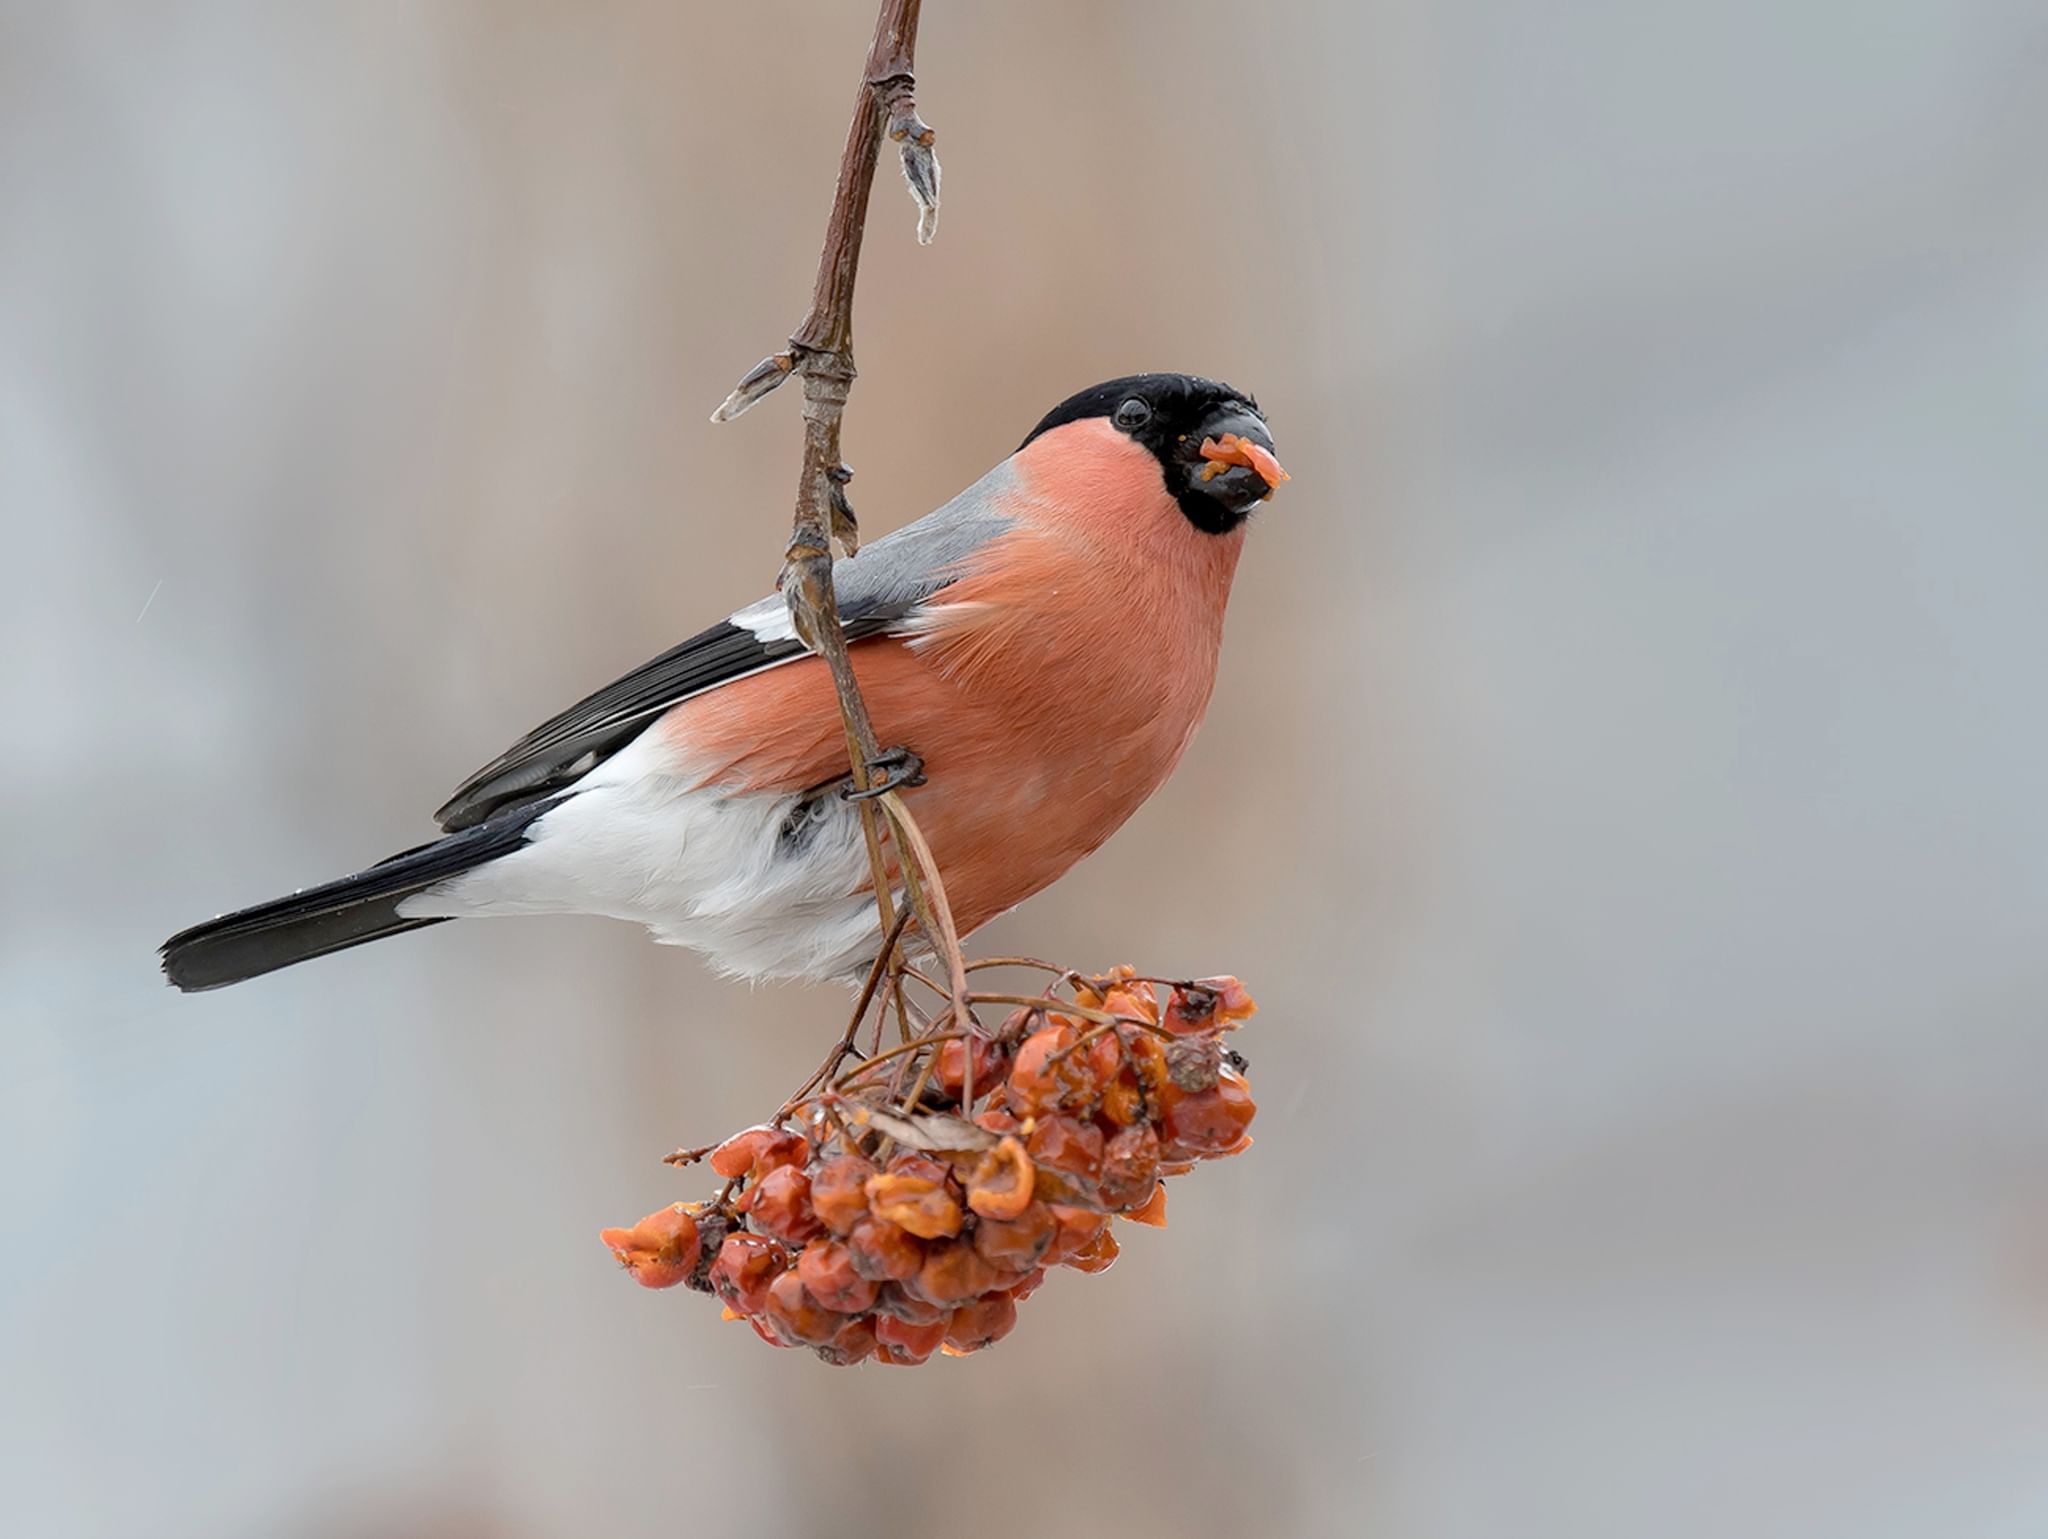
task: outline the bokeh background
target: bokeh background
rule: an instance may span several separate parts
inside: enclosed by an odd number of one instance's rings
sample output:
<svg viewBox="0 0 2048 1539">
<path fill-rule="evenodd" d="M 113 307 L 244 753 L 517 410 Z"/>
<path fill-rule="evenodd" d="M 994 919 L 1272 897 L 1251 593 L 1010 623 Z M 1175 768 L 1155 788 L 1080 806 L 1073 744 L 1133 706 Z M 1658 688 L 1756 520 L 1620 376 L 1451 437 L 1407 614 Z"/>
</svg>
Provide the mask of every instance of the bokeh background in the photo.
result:
<svg viewBox="0 0 2048 1539">
<path fill-rule="evenodd" d="M 815 1059 L 837 992 L 731 986 L 621 925 L 558 919 L 443 928 L 209 997 L 168 993 L 151 950 L 172 929 L 415 843 L 447 788 L 538 718 L 762 590 L 776 568 L 798 437 L 790 399 L 714 430 L 707 411 L 800 314 L 872 8 L 868 1 L 68 4 L 0 3 L 0 713 L 0 1530 L 25 1536 L 509 1539 L 692 1532 L 1382 1536 L 1386 1539 L 2032 1539 L 2048 1530 L 2048 724 L 2048 15 L 2032 0 L 1561 1 L 931 2 L 919 63 L 948 178 L 939 243 L 921 251 L 891 170 L 867 242 L 849 442 L 866 528 L 890 529 L 967 483 L 1072 388 L 1133 368 L 1188 368 L 1256 389 L 1296 479 L 1254 531 L 1209 723 L 1177 777 L 1095 860 L 985 934 L 991 946 L 1248 978 L 1266 1007 L 1244 1039 L 1263 1107 L 1256 1153 L 1193 1178 L 1107 1277 L 1055 1279 L 996 1353 L 915 1373 L 834 1373 L 618 1276 L 594 1231 L 701 1187 L 657 1157 L 753 1119 Z"/>
</svg>

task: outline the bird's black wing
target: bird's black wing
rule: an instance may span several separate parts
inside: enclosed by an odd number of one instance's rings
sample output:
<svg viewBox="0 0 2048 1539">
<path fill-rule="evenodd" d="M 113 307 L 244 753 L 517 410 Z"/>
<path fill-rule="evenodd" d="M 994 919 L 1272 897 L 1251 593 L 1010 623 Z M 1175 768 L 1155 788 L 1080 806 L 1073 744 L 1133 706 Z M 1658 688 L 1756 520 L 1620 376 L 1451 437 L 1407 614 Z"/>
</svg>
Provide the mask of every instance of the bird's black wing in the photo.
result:
<svg viewBox="0 0 2048 1539">
<path fill-rule="evenodd" d="M 474 826 L 502 807 L 552 793 L 576 779 L 638 735 L 655 716 L 685 699 L 745 676 L 803 656 L 806 650 L 799 641 L 737 623 L 762 608 L 758 606 L 702 631 L 546 721 L 466 779 L 435 816 L 443 828 L 452 831 Z M 850 642 L 883 631 L 898 615 L 873 613 L 843 618 L 845 633 Z"/>
<path fill-rule="evenodd" d="M 475 826 L 500 808 L 551 793 L 577 779 L 639 734 L 655 716 L 691 696 L 805 655 L 780 596 L 770 596 L 704 630 L 542 724 L 468 778 L 436 815 L 449 831 Z M 1007 461 L 941 508 L 834 563 L 834 584 L 842 624 L 849 642 L 885 633 L 961 574 L 964 562 L 1010 527 L 1013 517 L 998 505 L 1008 483 Z"/>
</svg>

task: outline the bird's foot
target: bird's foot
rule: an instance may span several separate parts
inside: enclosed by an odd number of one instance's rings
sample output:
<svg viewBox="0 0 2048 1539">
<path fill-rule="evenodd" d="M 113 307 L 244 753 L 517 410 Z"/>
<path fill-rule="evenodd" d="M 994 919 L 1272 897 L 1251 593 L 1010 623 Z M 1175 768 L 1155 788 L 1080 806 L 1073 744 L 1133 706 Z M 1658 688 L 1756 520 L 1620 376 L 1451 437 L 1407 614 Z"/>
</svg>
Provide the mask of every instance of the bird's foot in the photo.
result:
<svg viewBox="0 0 2048 1539">
<path fill-rule="evenodd" d="M 849 784 L 840 794 L 844 800 L 856 802 L 875 799 L 893 790 L 926 784 L 922 758 L 906 747 L 897 746 L 883 750 L 865 766 L 872 780 L 865 790 L 856 789 Z"/>
</svg>

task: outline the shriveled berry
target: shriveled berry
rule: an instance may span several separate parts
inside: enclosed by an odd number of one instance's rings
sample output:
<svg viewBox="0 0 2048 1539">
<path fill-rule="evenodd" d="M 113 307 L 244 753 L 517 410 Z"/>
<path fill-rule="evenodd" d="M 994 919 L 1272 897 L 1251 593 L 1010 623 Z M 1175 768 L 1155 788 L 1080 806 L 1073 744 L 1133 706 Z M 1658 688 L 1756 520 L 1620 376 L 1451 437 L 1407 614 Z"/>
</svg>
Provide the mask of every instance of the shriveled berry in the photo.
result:
<svg viewBox="0 0 2048 1539">
<path fill-rule="evenodd" d="M 847 1246 L 840 1241 L 819 1238 L 808 1243 L 798 1257 L 797 1272 L 811 1296 L 824 1307 L 841 1313 L 860 1314 L 873 1306 L 878 1288 L 877 1282 L 860 1277 L 854 1269 Z"/>
<path fill-rule="evenodd" d="M 916 1175 L 887 1173 L 869 1178 L 864 1188 L 873 1214 L 898 1225 L 911 1234 L 928 1240 L 958 1234 L 964 1217 L 960 1205 L 942 1183 Z"/>
<path fill-rule="evenodd" d="M 966 1240 L 956 1240 L 932 1247 L 913 1285 L 918 1294 L 937 1305 L 955 1305 L 1001 1285 L 1006 1279 Z"/>
<path fill-rule="evenodd" d="M 925 1326 L 944 1323 L 950 1312 L 950 1306 L 937 1306 L 916 1293 L 903 1283 L 891 1282 L 880 1285 L 875 1310 L 878 1319 L 885 1316 L 912 1326 Z"/>
<path fill-rule="evenodd" d="M 1000 1043 L 977 1035 L 972 1038 L 972 1087 L 976 1100 L 1000 1087 L 1009 1069 L 1009 1053 Z M 940 1044 L 933 1077 L 945 1095 L 957 1104 L 967 1088 L 962 1068 L 969 1062 L 967 1041 L 956 1039 Z"/>
<path fill-rule="evenodd" d="M 878 1316 L 875 1321 L 875 1333 L 878 1344 L 899 1354 L 897 1360 L 922 1362 L 936 1352 L 947 1337 L 952 1317 L 951 1311 L 939 1311 L 929 1323 L 912 1324 L 891 1316 Z"/>
<path fill-rule="evenodd" d="M 923 1245 L 896 1223 L 870 1215 L 858 1221 L 848 1233 L 845 1240 L 851 1266 L 858 1276 L 875 1281 L 914 1277 L 923 1261 Z"/>
<path fill-rule="evenodd" d="M 825 1308 L 809 1294 L 796 1270 L 788 1270 L 779 1275 L 770 1283 L 761 1313 L 776 1334 L 791 1342 L 815 1346 L 831 1341 L 845 1322 L 845 1317 Z"/>
<path fill-rule="evenodd" d="M 651 1288 L 667 1288 L 687 1280 L 700 1258 L 699 1228 L 689 1205 L 679 1203 L 648 1215 L 629 1229 L 605 1229 L 600 1237 L 639 1284 Z"/>
<path fill-rule="evenodd" d="M 1064 1264 L 1079 1271 L 1092 1274 L 1107 1270 L 1116 1260 L 1120 1248 L 1113 1233 L 1106 1229 L 1090 1243 L 1069 1257 Z"/>
<path fill-rule="evenodd" d="M 1102 1121 L 1111 1128 L 1132 1126 L 1144 1120 L 1147 1110 L 1145 1100 L 1138 1084 L 1135 1071 L 1127 1067 L 1103 1090 L 1099 1112 Z"/>
<path fill-rule="evenodd" d="M 1257 1012 L 1258 1007 L 1242 983 L 1234 976 L 1223 975 L 1195 981 L 1196 987 L 1214 996 L 1216 1001 L 1214 1015 L 1219 1024 L 1226 1028 L 1234 1027 Z"/>
<path fill-rule="evenodd" d="M 865 1182 L 878 1172 L 873 1162 L 858 1154 L 842 1154 L 824 1160 L 811 1172 L 810 1199 L 819 1220 L 835 1235 L 845 1236 L 868 1211 Z"/>
<path fill-rule="evenodd" d="M 927 1154 L 909 1150 L 903 1150 L 894 1155 L 888 1162 L 886 1174 L 910 1176 L 941 1184 L 945 1182 L 950 1174 L 950 1165 Z"/>
<path fill-rule="evenodd" d="M 1005 1220 L 1015 1218 L 1032 1200 L 1035 1172 L 1034 1164 L 1019 1139 L 1013 1135 L 1003 1138 L 985 1154 L 974 1170 L 968 1184 L 968 1203 L 975 1213 L 986 1219 Z"/>
<path fill-rule="evenodd" d="M 981 1350 L 1006 1336 L 1016 1326 L 1017 1304 L 1007 1292 L 990 1294 L 973 1300 L 955 1310 L 945 1335 L 945 1345 L 957 1353 L 966 1354 Z"/>
<path fill-rule="evenodd" d="M 1165 1046 L 1168 1078 L 1174 1086 L 1185 1092 L 1198 1092 L 1215 1087 L 1223 1061 L 1223 1052 L 1220 1042 L 1213 1035 L 1195 1038 L 1177 1039 Z"/>
<path fill-rule="evenodd" d="M 1044 1266 L 1038 1266 L 1025 1275 L 1024 1278 L 1006 1290 L 1013 1299 L 1020 1303 L 1029 1298 L 1044 1282 L 1048 1274 L 1048 1269 Z"/>
<path fill-rule="evenodd" d="M 1247 1082 L 1236 1071 L 1224 1068 L 1214 1088 L 1189 1094 L 1172 1088 L 1162 1098 L 1162 1134 L 1169 1156 L 1212 1153 L 1229 1147 L 1245 1134 L 1256 1110 Z"/>
<path fill-rule="evenodd" d="M 1064 1173 L 1083 1183 L 1092 1183 L 1101 1175 L 1105 1141 L 1100 1128 L 1071 1116 L 1054 1115 L 1040 1118 L 1030 1136 L 1026 1146 L 1032 1160 L 1039 1166 Z"/>
<path fill-rule="evenodd" d="M 804 1164 L 809 1158 L 809 1143 L 800 1133 L 763 1124 L 745 1130 L 727 1139 L 709 1157 L 710 1166 L 716 1173 L 729 1179 L 764 1174 L 779 1166 Z"/>
<path fill-rule="evenodd" d="M 1195 1169 L 1198 1161 L 1192 1158 L 1178 1158 L 1174 1159 L 1162 1159 L 1157 1172 L 1162 1179 L 1169 1177 L 1184 1175 Z"/>
<path fill-rule="evenodd" d="M 1166 1227 L 1167 1192 L 1163 1183 L 1156 1183 L 1153 1188 L 1150 1198 L 1143 1204 L 1118 1215 L 1129 1221 L 1155 1227 Z"/>
<path fill-rule="evenodd" d="M 985 1259 L 1004 1272 L 1024 1271 L 1036 1265 L 1050 1248 L 1061 1226 L 1047 1203 L 1034 1201 L 1021 1210 L 1015 1218 L 1008 1220 L 983 1219 L 976 1228 L 971 1241 Z"/>
<path fill-rule="evenodd" d="M 1252 1147 L 1255 1139 L 1247 1132 L 1231 1144 L 1210 1154 L 1208 1158 L 1223 1158 L 1240 1154 Z"/>
<path fill-rule="evenodd" d="M 1046 1266 L 1062 1264 L 1084 1249 L 1106 1231 L 1109 1225 L 1109 1215 L 1092 1210 L 1052 1203 L 1050 1210 L 1058 1225 L 1053 1241 L 1042 1259 Z"/>
<path fill-rule="evenodd" d="M 760 1235 L 742 1232 L 728 1235 L 709 1273 L 713 1288 L 726 1305 L 743 1315 L 757 1315 L 763 1309 L 769 1285 L 790 1265 L 790 1253 L 780 1243 Z"/>
<path fill-rule="evenodd" d="M 876 1323 L 871 1316 L 861 1315 L 847 1321 L 830 1341 L 815 1349 L 817 1356 L 828 1364 L 836 1366 L 853 1366 L 873 1355 L 878 1345 Z"/>
<path fill-rule="evenodd" d="M 1005 1107 L 991 1105 L 985 1108 L 974 1117 L 975 1124 L 999 1135 L 1018 1132 L 1022 1126 L 1020 1119 Z"/>
<path fill-rule="evenodd" d="M 1041 1029 L 1025 1040 L 1018 1050 L 1006 1083 L 1007 1107 L 1020 1116 L 1039 1115 L 1069 1102 L 1078 1105 L 1088 1099 L 1093 1090 L 1092 1077 L 1080 1055 L 1066 1052 L 1078 1039 L 1078 1034 L 1071 1026 L 1055 1025 Z"/>
<path fill-rule="evenodd" d="M 1146 1202 L 1157 1187 L 1160 1141 L 1150 1123 L 1125 1128 L 1105 1145 L 1099 1184 L 1100 1197 L 1105 1206 L 1115 1210 L 1134 1208 Z"/>
<path fill-rule="evenodd" d="M 810 1177 L 797 1166 L 779 1166 L 771 1170 L 749 1189 L 746 1208 L 751 1224 L 762 1232 L 794 1244 L 801 1243 L 821 1233 L 824 1228 L 812 1206 Z"/>
</svg>

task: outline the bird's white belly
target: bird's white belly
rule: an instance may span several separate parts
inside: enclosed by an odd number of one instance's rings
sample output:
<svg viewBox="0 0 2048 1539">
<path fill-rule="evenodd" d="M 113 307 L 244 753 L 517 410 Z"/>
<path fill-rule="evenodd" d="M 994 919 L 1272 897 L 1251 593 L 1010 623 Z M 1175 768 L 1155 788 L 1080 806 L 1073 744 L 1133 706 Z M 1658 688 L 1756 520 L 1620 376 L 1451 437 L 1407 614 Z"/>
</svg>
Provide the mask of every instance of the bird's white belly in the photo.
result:
<svg viewBox="0 0 2048 1539">
<path fill-rule="evenodd" d="M 594 769 L 534 824 L 524 847 L 406 900 L 400 912 L 409 917 L 484 917 L 519 914 L 586 913 L 639 921 L 664 942 L 689 946 L 726 974 L 751 978 L 847 976 L 863 971 L 879 947 L 879 925 L 873 895 L 861 889 L 869 870 L 856 809 L 830 793 L 807 803 L 797 795 L 698 788 L 659 759 L 661 749 L 649 733 Z"/>
</svg>

